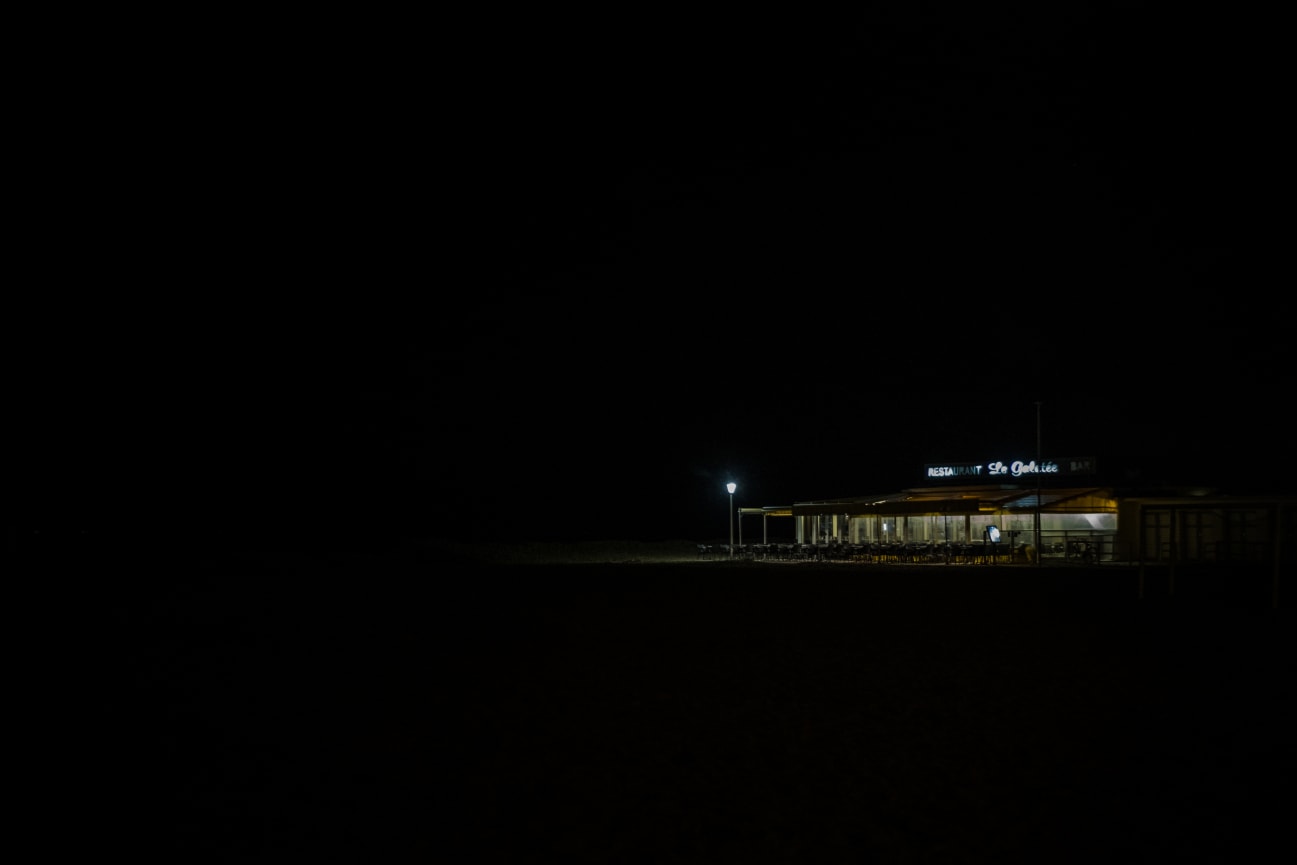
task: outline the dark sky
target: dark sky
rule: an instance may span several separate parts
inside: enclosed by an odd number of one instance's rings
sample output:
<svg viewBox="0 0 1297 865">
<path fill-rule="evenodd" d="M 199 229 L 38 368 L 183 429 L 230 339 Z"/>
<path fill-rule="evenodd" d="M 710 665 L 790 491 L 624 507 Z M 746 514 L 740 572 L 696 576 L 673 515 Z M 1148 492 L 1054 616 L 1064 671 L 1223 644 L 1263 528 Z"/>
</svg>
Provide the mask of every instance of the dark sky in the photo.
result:
<svg viewBox="0 0 1297 865">
<path fill-rule="evenodd" d="M 576 12 L 468 13 L 430 25 L 396 21 L 252 33 L 172 60 L 187 76 L 144 65 L 128 87 L 85 84 L 102 150 L 68 147 L 58 191 L 40 211 L 50 273 L 15 320 L 29 341 L 18 396 L 30 398 L 15 511 L 75 510 L 218 532 L 311 537 L 380 536 L 705 538 L 725 534 L 728 479 L 745 507 L 887 491 L 917 483 L 924 463 L 1033 451 L 1039 399 L 1046 455 L 1083 455 L 1211 480 L 1264 481 L 1288 439 L 1279 420 L 1292 366 L 1271 258 L 1272 110 L 1263 27 L 1243 20 L 1170 18 L 1134 3 L 953 10 L 699 13 L 688 6 Z"/>
<path fill-rule="evenodd" d="M 1254 461 L 1282 445 L 1273 397 L 1287 349 L 1266 342 L 1279 326 L 1257 312 L 1268 278 L 1257 259 L 1263 236 L 1260 89 L 1237 23 L 1165 19 L 1137 7 L 1041 10 L 1028 3 L 1016 10 L 816 16 L 623 17 L 599 32 L 538 20 L 495 48 L 496 87 L 478 100 L 465 243 L 480 254 L 452 283 L 466 292 L 443 337 L 413 341 L 417 415 L 447 438 L 418 452 L 419 473 L 473 501 L 487 526 L 508 506 L 549 528 L 550 504 L 567 506 L 554 530 L 695 537 L 726 531 L 724 482 L 737 481 L 741 506 L 861 494 L 917 484 L 924 463 L 1034 451 L 1038 399 L 1047 454 L 1091 456 L 1184 480 L 1268 476 Z"/>
</svg>

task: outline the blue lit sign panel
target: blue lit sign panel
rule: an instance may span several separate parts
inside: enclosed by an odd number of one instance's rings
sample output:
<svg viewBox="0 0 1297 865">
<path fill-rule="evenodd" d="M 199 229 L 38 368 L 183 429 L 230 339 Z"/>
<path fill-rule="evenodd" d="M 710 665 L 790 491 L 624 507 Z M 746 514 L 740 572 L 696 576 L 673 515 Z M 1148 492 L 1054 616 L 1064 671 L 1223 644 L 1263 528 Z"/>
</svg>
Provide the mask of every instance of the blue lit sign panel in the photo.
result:
<svg viewBox="0 0 1297 865">
<path fill-rule="evenodd" d="M 967 480 L 1032 478 L 1038 476 L 1089 475 L 1095 473 L 1095 461 L 1093 457 L 1052 460 L 995 460 L 984 463 L 965 463 L 930 465 L 925 466 L 925 478 L 932 480 L 960 479 Z"/>
</svg>

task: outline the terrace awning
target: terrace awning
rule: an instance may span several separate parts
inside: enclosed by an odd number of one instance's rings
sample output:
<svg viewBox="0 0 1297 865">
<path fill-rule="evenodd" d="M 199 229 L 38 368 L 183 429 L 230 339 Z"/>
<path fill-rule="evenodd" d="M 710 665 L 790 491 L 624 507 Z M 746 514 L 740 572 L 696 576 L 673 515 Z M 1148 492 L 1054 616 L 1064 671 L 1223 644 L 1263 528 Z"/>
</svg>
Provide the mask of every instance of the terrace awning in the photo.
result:
<svg viewBox="0 0 1297 865">
<path fill-rule="evenodd" d="M 862 498 L 796 503 L 791 508 L 792 515 L 846 515 L 851 517 L 918 515 L 973 515 L 1032 510 L 1037 507 L 1037 492 L 1033 489 L 994 487 L 964 487 L 939 489 L 913 489 L 885 495 Z M 1049 490 L 1040 494 L 1040 506 L 1043 511 L 1054 513 L 1076 513 L 1117 512 L 1117 503 L 1109 489 L 1087 487 Z"/>
</svg>

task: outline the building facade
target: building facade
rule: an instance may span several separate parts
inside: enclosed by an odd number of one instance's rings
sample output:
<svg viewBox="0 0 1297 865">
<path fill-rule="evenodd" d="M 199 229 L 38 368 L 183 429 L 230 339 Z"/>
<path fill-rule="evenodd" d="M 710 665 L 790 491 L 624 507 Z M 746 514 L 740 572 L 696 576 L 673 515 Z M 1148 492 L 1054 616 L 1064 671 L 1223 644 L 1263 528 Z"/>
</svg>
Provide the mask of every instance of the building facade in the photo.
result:
<svg viewBox="0 0 1297 865">
<path fill-rule="evenodd" d="M 951 560 L 984 557 L 1022 561 L 1072 560 L 1097 563 L 1244 562 L 1279 566 L 1297 559 L 1297 497 L 1285 495 L 1243 495 L 1203 488 L 1136 489 L 1101 482 L 1094 458 L 1071 458 L 1062 460 L 993 460 L 977 463 L 924 466 L 924 485 L 889 493 L 849 498 L 804 501 L 785 506 L 738 509 L 741 539 L 745 522 L 761 517 L 757 534 L 748 529 L 748 537 L 767 541 L 772 520 L 791 519 L 796 544 L 868 550 L 872 555 Z"/>
</svg>

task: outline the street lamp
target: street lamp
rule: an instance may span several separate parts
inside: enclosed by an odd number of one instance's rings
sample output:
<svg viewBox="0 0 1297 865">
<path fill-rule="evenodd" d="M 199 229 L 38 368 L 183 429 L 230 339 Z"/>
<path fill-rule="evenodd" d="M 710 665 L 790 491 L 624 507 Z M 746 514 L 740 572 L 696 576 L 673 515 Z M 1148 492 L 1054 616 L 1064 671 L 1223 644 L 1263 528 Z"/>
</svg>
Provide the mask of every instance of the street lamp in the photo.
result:
<svg viewBox="0 0 1297 865">
<path fill-rule="evenodd" d="M 733 481 L 726 484 L 729 493 L 731 502 L 729 511 L 730 515 L 730 541 L 729 546 L 731 559 L 734 554 L 734 529 L 733 525 L 734 517 L 734 509 L 733 498 L 737 485 Z"/>
</svg>

